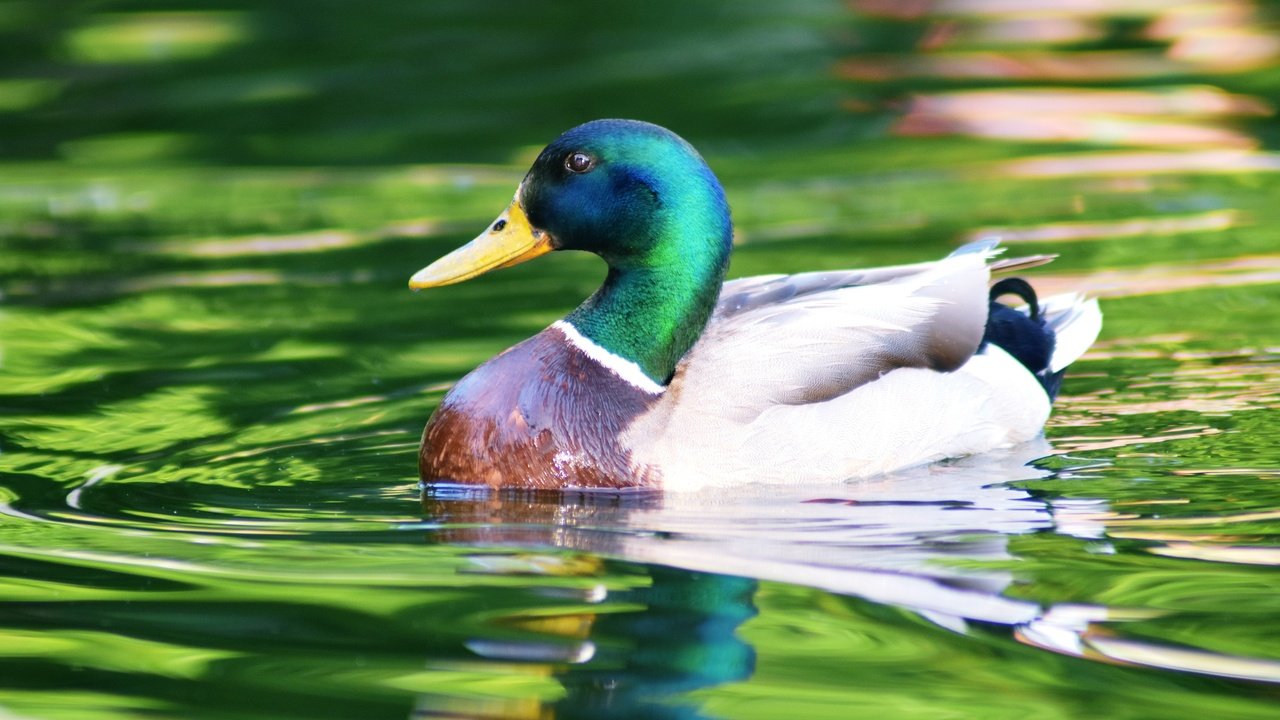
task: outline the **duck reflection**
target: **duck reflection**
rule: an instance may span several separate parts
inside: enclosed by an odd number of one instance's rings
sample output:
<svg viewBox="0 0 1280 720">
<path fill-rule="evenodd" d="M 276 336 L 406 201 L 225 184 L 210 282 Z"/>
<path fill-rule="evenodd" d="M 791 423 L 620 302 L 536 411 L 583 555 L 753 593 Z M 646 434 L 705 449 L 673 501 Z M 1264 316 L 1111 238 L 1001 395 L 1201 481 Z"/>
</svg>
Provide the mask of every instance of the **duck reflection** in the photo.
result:
<svg viewBox="0 0 1280 720">
<path fill-rule="evenodd" d="M 703 717 L 696 706 L 679 701 L 680 696 L 694 690 L 747 679 L 754 672 L 755 650 L 735 634 L 738 627 L 757 613 L 752 601 L 758 583 L 749 579 L 659 567 L 647 568 L 652 585 L 620 593 L 617 601 L 642 607 L 637 611 L 598 615 L 591 631 L 597 651 L 591 663 L 570 666 L 559 678 L 567 694 L 553 706 L 555 718 L 639 717 L 676 720 Z"/>
<path fill-rule="evenodd" d="M 422 500 L 433 542 L 477 548 L 471 559 L 477 572 L 554 577 L 602 578 L 600 584 L 570 590 L 548 583 L 539 592 L 575 602 L 555 623 L 541 613 L 536 621 L 505 619 L 503 626 L 520 625 L 545 641 L 474 638 L 466 648 L 492 662 L 543 662 L 565 691 L 561 699 L 540 705 L 533 717 L 700 717 L 698 708 L 681 699 L 690 691 L 748 679 L 754 670 L 754 650 L 737 632 L 754 615 L 757 580 L 769 580 L 814 587 L 906 608 L 947 629 L 962 632 L 974 621 L 1018 628 L 1022 640 L 1039 644 L 1070 644 L 1091 618 L 1072 617 L 1068 629 L 1045 625 L 1045 610 L 1037 604 L 1003 595 L 1013 576 L 972 561 L 1009 559 L 1008 536 L 1051 529 L 1092 538 L 1098 533 L 1085 519 L 1098 508 L 1071 505 L 1058 508 L 1009 483 L 1049 474 L 1025 463 L 1048 452 L 1048 445 L 1035 445 L 1005 455 L 957 461 L 874 482 L 816 488 L 748 488 L 691 495 L 612 495 L 565 492 L 491 492 L 444 486 L 427 487 Z M 635 586 L 606 589 L 621 574 L 637 574 Z"/>
<path fill-rule="evenodd" d="M 526 704 L 458 707 L 456 702 L 441 705 L 424 700 L 419 703 L 419 716 L 450 715 L 462 710 L 474 717 L 691 719 L 705 717 L 696 705 L 680 698 L 691 691 L 750 678 L 755 668 L 755 650 L 736 634 L 739 627 L 757 613 L 753 600 L 759 583 L 753 579 L 657 565 L 642 566 L 613 562 L 607 569 L 611 576 L 623 575 L 631 586 L 607 591 L 603 585 L 574 588 L 543 586 L 535 593 L 570 605 L 568 613 L 501 618 L 494 623 L 531 632 L 514 641 L 504 631 L 493 634 L 507 639 L 472 638 L 465 647 L 492 662 L 534 662 L 551 671 L 565 692 L 561 698 L 532 707 Z M 465 492 L 428 492 L 423 499 L 427 515 L 442 524 L 436 539 L 442 542 L 496 548 L 526 548 L 528 552 L 473 555 L 474 572 L 520 575 L 599 577 L 605 569 L 597 554 L 619 554 L 626 548 L 621 529 L 632 514 L 660 509 L 662 500 L 654 495 L 627 497 L 549 493 L 470 495 Z M 587 557 L 544 554 L 536 551 L 550 547 L 592 551 Z M 583 602 L 598 612 L 581 612 Z"/>
<path fill-rule="evenodd" d="M 703 717 L 695 706 L 678 701 L 680 695 L 695 690 L 749 678 L 754 670 L 754 649 L 735 634 L 739 626 L 757 613 L 752 601 L 758 583 L 752 579 L 669 567 L 625 565 L 614 571 L 639 574 L 637 587 L 606 592 L 602 587 L 582 591 L 577 597 L 600 606 L 600 613 L 562 617 L 558 626 L 542 622 L 532 626 L 554 638 L 543 644 L 472 640 L 466 647 L 489 660 L 504 661 L 537 659 L 554 662 L 565 696 L 532 716 L 564 718 L 630 717 L 683 719 Z M 625 496 L 551 492 L 474 493 L 464 489 L 432 488 L 422 497 L 426 515 L 442 525 L 436 537 L 442 542 L 486 547 L 563 548 L 589 551 L 595 555 L 623 555 L 632 536 L 624 532 L 632 515 L 661 511 L 664 498 L 651 494 Z M 592 575 L 599 571 L 598 563 L 529 554 L 473 557 L 476 569 L 487 572 Z M 543 588 L 543 594 L 573 597 L 574 593 Z"/>
</svg>

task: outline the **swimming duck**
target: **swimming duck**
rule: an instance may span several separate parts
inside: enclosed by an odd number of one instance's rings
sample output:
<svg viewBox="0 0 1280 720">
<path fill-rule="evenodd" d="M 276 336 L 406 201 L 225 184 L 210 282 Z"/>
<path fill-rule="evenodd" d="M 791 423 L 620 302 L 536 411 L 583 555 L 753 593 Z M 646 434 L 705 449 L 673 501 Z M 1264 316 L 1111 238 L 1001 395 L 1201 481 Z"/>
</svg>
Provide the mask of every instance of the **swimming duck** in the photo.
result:
<svg viewBox="0 0 1280 720">
<path fill-rule="evenodd" d="M 603 286 L 560 321 L 479 366 L 454 386 L 424 428 L 419 467 L 423 480 L 507 488 L 687 490 L 752 483 L 817 483 L 866 477 L 949 458 L 1013 446 L 1040 434 L 1065 367 L 1089 348 L 1102 324 L 1097 302 L 1069 294 L 1038 301 L 1030 286 L 1014 277 L 988 289 L 991 271 L 1019 269 L 1046 259 L 1000 260 L 995 242 L 973 243 L 938 261 L 872 269 L 750 277 L 724 282 L 732 244 L 731 214 L 719 181 L 697 151 L 677 135 L 652 123 L 601 119 L 570 129 L 541 151 L 505 211 L 474 240 L 412 275 L 412 289 L 449 285 L 556 250 L 583 250 L 600 256 L 609 266 Z M 994 301 L 1006 293 L 1023 298 L 1024 311 Z"/>
</svg>

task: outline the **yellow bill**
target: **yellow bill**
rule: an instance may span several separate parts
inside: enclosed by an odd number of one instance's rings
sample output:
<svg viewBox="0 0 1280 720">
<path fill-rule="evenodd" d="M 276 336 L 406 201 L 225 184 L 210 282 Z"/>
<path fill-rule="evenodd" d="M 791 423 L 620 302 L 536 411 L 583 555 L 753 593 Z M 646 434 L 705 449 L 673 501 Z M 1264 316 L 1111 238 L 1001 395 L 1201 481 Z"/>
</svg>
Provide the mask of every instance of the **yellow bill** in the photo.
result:
<svg viewBox="0 0 1280 720">
<path fill-rule="evenodd" d="M 551 238 L 546 232 L 532 227 L 517 198 L 484 232 L 470 242 L 441 258 L 414 274 L 409 281 L 410 288 L 417 290 L 462 282 L 494 269 L 512 266 L 552 251 Z"/>
</svg>

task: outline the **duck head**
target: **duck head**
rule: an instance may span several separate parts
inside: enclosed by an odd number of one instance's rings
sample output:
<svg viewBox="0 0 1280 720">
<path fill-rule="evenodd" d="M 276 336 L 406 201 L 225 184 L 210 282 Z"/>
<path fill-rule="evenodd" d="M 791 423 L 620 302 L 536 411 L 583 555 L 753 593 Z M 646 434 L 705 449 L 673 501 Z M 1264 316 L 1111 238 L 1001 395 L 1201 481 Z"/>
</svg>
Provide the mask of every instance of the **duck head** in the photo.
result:
<svg viewBox="0 0 1280 720">
<path fill-rule="evenodd" d="M 565 319 L 583 336 L 626 361 L 632 362 L 657 383 L 666 383 L 678 361 L 701 333 L 717 298 L 733 239 L 728 207 L 721 184 L 695 149 L 675 134 L 654 124 L 628 120 L 597 120 L 566 131 L 541 152 L 517 190 L 511 205 L 475 239 L 413 275 L 409 287 L 423 289 L 461 282 L 493 269 L 508 267 L 555 250 L 582 250 L 601 256 L 610 268 L 602 288 Z"/>
<path fill-rule="evenodd" d="M 731 232 L 728 207 L 718 180 L 694 148 L 670 131 L 650 123 L 628 120 L 596 120 L 568 130 L 542 151 L 520 185 L 510 206 L 475 239 L 412 276 L 410 288 L 423 289 L 461 282 L 493 269 L 512 266 L 554 250 L 581 250 L 598 254 L 613 268 L 673 266 L 727 261 Z"/>
</svg>

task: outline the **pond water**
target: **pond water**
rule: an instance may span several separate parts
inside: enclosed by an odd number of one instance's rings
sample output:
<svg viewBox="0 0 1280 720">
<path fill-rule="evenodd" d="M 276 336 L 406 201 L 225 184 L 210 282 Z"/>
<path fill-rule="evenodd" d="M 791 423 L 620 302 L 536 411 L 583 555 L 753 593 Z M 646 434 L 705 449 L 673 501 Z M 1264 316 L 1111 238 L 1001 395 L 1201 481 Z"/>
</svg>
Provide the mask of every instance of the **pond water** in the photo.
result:
<svg viewBox="0 0 1280 720">
<path fill-rule="evenodd" d="M 552 718 L 1275 718 L 1280 704 L 1280 160 L 1274 113 L 1280 93 L 1280 35 L 1270 10 L 1241 0 L 1064 2 L 1051 14 L 1001 0 L 617 4 L 603 17 L 595 3 L 248 2 L 83 4 L 7 0 L 0 12 L 0 570 L 0 718 Z M 417 486 L 416 449 L 422 426 L 450 384 L 483 360 L 556 320 L 592 291 L 604 273 L 595 258 L 560 254 L 457 286 L 413 295 L 404 286 L 411 272 L 472 236 L 503 208 L 534 152 L 565 128 L 595 116 L 633 116 L 668 125 L 701 148 L 727 188 L 739 234 L 731 276 L 930 260 L 973 238 L 999 235 L 1015 254 L 1061 254 L 1028 276 L 1044 294 L 1078 288 L 1103 298 L 1102 338 L 1070 372 L 1042 444 L 853 484 L 695 494 L 659 497 L 487 496 Z"/>
</svg>

